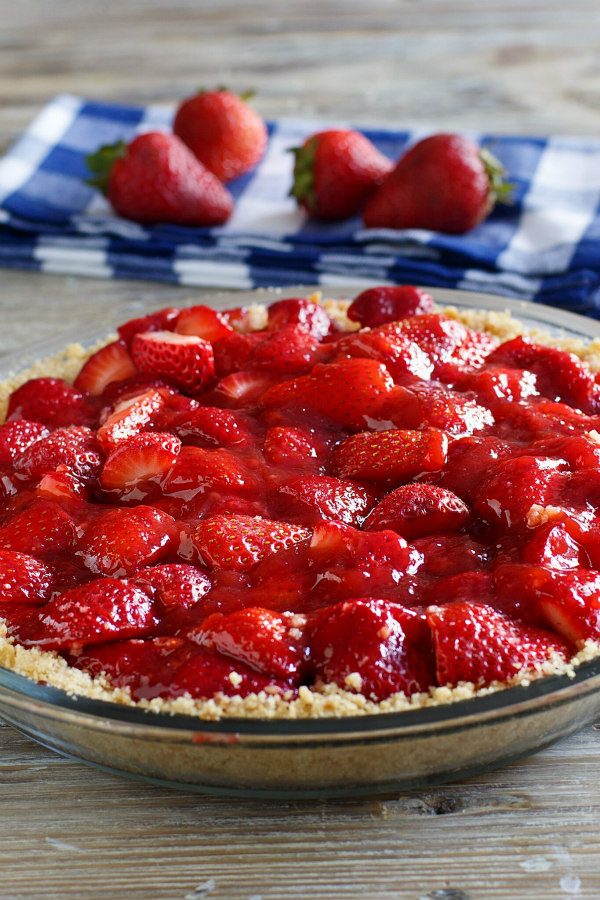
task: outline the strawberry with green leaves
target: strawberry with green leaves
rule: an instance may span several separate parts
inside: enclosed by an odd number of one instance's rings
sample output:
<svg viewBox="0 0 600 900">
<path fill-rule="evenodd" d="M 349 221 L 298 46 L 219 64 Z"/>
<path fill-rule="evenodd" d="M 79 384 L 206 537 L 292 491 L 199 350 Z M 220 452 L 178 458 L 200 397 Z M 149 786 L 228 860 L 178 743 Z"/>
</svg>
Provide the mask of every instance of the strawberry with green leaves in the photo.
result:
<svg viewBox="0 0 600 900">
<path fill-rule="evenodd" d="M 86 160 L 92 176 L 88 183 L 104 192 L 118 215 L 143 224 L 169 223 L 191 226 L 215 226 L 223 224 L 229 217 L 233 208 L 233 199 L 228 191 L 177 136 L 158 132 L 149 132 L 136 137 L 128 144 L 122 141 L 112 145 L 103 146 Z"/>
<path fill-rule="evenodd" d="M 382 182 L 393 165 L 362 133 L 350 130 L 329 130 L 314 134 L 307 138 L 301 147 L 293 148 L 295 158 L 293 183 L 290 194 L 295 197 L 299 205 L 315 218 L 330 220 L 344 219 L 359 213 L 367 199 Z"/>
<path fill-rule="evenodd" d="M 367 204 L 364 211 L 364 224 L 370 228 L 412 229 L 417 228 L 452 234 L 463 234 L 480 224 L 491 212 L 496 202 L 507 201 L 512 187 L 503 181 L 504 169 L 496 158 L 488 151 L 479 147 L 471 139 L 455 134 L 436 134 L 418 142 L 403 155 Z"/>
</svg>

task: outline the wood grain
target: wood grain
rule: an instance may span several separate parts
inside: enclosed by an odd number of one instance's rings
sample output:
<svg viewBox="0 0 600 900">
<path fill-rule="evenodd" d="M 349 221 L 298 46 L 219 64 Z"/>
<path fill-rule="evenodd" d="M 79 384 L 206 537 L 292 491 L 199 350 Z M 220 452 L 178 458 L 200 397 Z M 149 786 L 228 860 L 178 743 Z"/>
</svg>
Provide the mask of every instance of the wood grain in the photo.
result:
<svg viewBox="0 0 600 900">
<path fill-rule="evenodd" d="M 600 99 L 599 31 L 600 7 L 596 0 L 575 0 L 567 5 L 556 0 L 429 0 L 417 3 L 407 0 L 310 0 L 288 3 L 266 0 L 245 3 L 238 0 L 174 0 L 124 0 L 113 4 L 92 0 L 49 3 L 44 0 L 0 0 L 0 147 L 22 129 L 42 102 L 58 91 L 136 102 L 170 102 L 203 85 L 223 83 L 234 89 L 256 88 L 258 109 L 268 116 L 308 114 L 366 122 L 432 124 L 440 128 L 597 134 Z"/>
<path fill-rule="evenodd" d="M 228 900 L 344 900 L 350 898 L 441 900 L 600 897 L 600 793 L 599 732 L 592 728 L 526 761 L 462 784 L 374 800 L 319 803 L 248 802 L 203 798 L 121 780 L 55 755 L 0 725 L 0 795 L 4 824 L 0 834 L 2 898 L 90 898 L 123 897 Z M 50 3 L 45 0 L 0 0 L 0 150 L 13 140 L 48 98 L 60 90 L 132 102 L 169 102 L 203 84 L 226 83 L 235 89 L 256 87 L 258 109 L 267 116 L 302 114 L 349 120 L 484 130 L 597 134 L 600 108 L 599 6 L 597 1 L 519 0 L 370 0 L 280 2 L 125 0 L 112 4 L 91 0 Z M 0 354 L 34 341 L 50 341 L 101 308 L 110 322 L 133 310 L 142 294 L 162 306 L 186 295 L 179 289 L 156 285 L 92 281 L 0 271 Z"/>
<path fill-rule="evenodd" d="M 598 732 L 591 729 L 524 762 L 465 783 L 374 800 L 323 802 L 252 802 L 205 798 L 121 780 L 48 753 L 6 727 L 0 728 L 0 778 L 5 826 L 2 835 L 2 896 L 19 898 L 108 897 L 197 898 L 207 896 L 214 900 L 266 900 L 362 898 L 406 898 L 412 900 L 462 900 L 466 898 L 596 898 L 600 896 L 598 760 Z"/>
</svg>

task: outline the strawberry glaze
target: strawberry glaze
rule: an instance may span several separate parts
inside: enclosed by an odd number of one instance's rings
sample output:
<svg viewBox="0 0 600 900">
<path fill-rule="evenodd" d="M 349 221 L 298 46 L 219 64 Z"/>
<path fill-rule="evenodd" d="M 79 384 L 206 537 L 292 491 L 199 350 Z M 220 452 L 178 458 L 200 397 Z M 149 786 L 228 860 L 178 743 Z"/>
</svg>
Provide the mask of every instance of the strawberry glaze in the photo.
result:
<svg viewBox="0 0 600 900">
<path fill-rule="evenodd" d="M 88 359 L 73 387 L 55 378 L 33 379 L 11 394 L 6 425 L 0 426 L 0 612 L 12 637 L 25 646 L 54 650 L 93 675 L 104 672 L 115 686 L 129 687 L 134 698 L 278 692 L 291 698 L 300 686 L 332 682 L 375 700 L 466 680 L 482 686 L 572 656 L 584 640 L 600 640 L 600 388 L 584 362 L 564 351 L 518 338 L 502 344 L 436 312 L 425 292 L 407 286 L 366 291 L 349 308 L 361 331 L 341 332 L 320 306 L 302 298 L 272 304 L 265 331 L 251 332 L 243 309 L 220 314 L 206 307 L 161 311 L 121 326 L 119 340 Z"/>
</svg>

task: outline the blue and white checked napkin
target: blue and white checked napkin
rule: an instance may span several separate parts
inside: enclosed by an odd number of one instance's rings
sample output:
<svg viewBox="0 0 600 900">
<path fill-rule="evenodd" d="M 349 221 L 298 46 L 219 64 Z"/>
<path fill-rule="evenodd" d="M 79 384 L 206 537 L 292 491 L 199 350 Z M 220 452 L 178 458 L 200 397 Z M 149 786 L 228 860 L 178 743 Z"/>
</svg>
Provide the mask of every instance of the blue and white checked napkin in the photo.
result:
<svg viewBox="0 0 600 900">
<path fill-rule="evenodd" d="M 237 200 L 234 215 L 224 227 L 208 229 L 164 225 L 144 227 L 115 216 L 102 196 L 86 185 L 85 156 L 102 145 L 145 131 L 168 128 L 173 110 L 156 106 L 141 108 L 88 101 L 65 94 L 51 101 L 0 164 L 0 266 L 102 277 L 147 278 L 189 285 L 241 288 L 299 283 L 329 285 L 407 282 L 484 291 L 545 302 L 600 317 L 600 140 L 473 135 L 502 161 L 515 185 L 514 205 L 497 208 L 487 221 L 465 236 L 449 236 L 421 230 L 364 229 L 359 219 L 324 225 L 308 220 L 288 195 L 293 160 L 288 150 L 324 124 L 311 120 L 283 120 L 271 124 L 268 150 L 258 168 L 229 186 Z M 425 132 L 365 129 L 365 133 L 392 159 Z"/>
</svg>

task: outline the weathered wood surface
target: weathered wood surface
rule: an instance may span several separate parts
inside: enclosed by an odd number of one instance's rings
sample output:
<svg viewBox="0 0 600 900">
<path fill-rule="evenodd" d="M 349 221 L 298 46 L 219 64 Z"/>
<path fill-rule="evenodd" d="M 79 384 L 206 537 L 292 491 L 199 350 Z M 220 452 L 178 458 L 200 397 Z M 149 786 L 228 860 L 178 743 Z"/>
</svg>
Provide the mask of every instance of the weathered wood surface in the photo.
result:
<svg viewBox="0 0 600 900">
<path fill-rule="evenodd" d="M 224 0 L 121 0 L 117 3 L 88 0 L 49 3 L 45 0 L 0 0 L 0 144 L 13 138 L 43 101 L 60 90 L 125 101 L 170 102 L 202 85 L 225 83 L 234 89 L 257 88 L 256 106 L 266 115 L 311 114 L 373 122 L 426 123 L 441 127 L 469 127 L 479 130 L 597 133 L 600 98 L 599 32 L 600 6 L 596 0 L 527 0 L 424 0 L 306 0 L 299 2 Z"/>
<path fill-rule="evenodd" d="M 0 800 L 2 807 L 0 896 L 4 898 L 125 897 L 289 900 L 293 898 L 389 898 L 441 900 L 600 897 L 600 734 L 592 728 L 529 760 L 458 785 L 375 800 L 319 803 L 250 802 L 208 799 L 123 781 L 58 757 L 4 726 L 0 728 Z M 13 140 L 45 100 L 60 90 L 132 102 L 170 101 L 202 84 L 226 83 L 234 88 L 257 87 L 257 105 L 266 116 L 304 114 L 369 122 L 378 121 L 504 131 L 597 133 L 600 116 L 599 6 L 597 1 L 471 0 L 304 2 L 132 2 L 0 0 L 0 150 Z M 141 291 L 166 305 L 180 290 L 159 285 L 116 284 L 0 271 L 0 354 L 35 340 L 48 340 L 86 318 L 86 310 L 101 305 L 109 318 L 135 303 Z"/>
<path fill-rule="evenodd" d="M 3 820 L 1 896 L 10 898 L 123 897 L 229 900 L 340 900 L 344 898 L 401 898 L 405 900 L 465 900 L 475 898 L 598 898 L 600 891 L 598 848 L 600 797 L 598 790 L 598 733 L 591 729 L 529 760 L 461 784 L 374 800 L 325 802 L 259 802 L 210 799 L 120 780 L 51 754 L 6 727 L 0 728 L 0 776 Z"/>
</svg>

